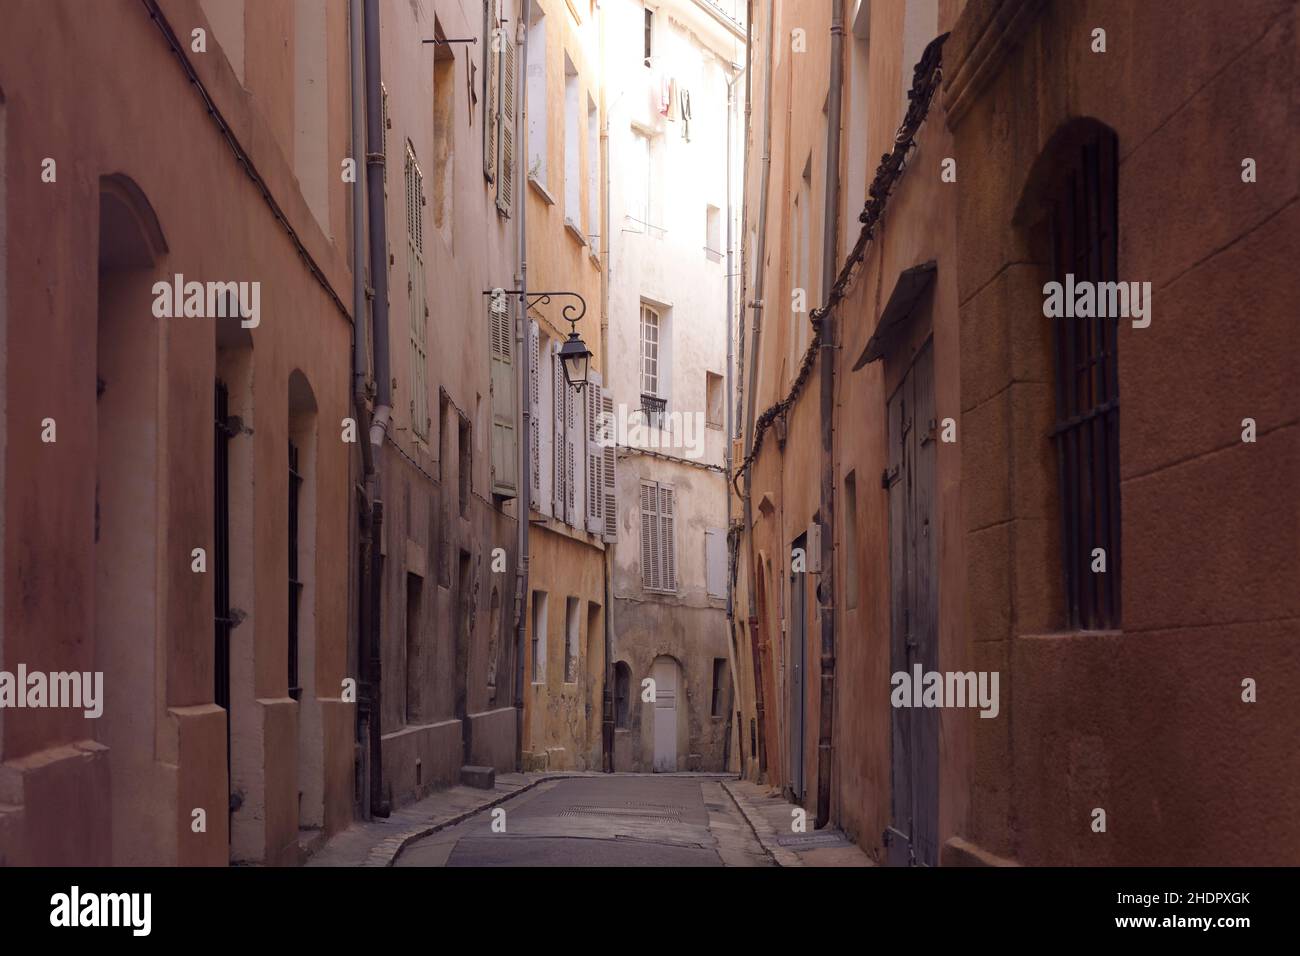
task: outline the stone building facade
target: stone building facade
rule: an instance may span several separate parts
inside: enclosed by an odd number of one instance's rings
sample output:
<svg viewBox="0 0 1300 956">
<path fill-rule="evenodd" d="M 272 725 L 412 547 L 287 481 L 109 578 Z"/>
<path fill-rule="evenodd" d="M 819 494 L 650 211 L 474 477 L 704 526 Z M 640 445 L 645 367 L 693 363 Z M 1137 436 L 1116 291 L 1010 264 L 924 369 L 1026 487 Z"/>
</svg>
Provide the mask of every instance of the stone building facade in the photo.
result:
<svg viewBox="0 0 1300 956">
<path fill-rule="evenodd" d="M 1262 820 L 1300 781 L 1284 753 L 1296 716 L 1254 691 L 1263 673 L 1285 682 L 1294 670 L 1296 517 L 1285 490 L 1295 479 L 1297 393 L 1283 338 L 1294 281 L 1281 263 L 1296 250 L 1293 125 L 1295 5 L 1260 3 L 1247 13 L 1199 3 L 1176 17 L 1160 6 L 1108 3 L 845 1 L 837 241 L 830 289 L 822 272 L 832 4 L 754 4 L 745 242 L 746 345 L 757 343 L 757 379 L 744 364 L 741 407 L 755 388 L 755 455 L 740 484 L 749 493 L 753 525 L 741 528 L 738 620 L 751 639 L 739 667 L 747 775 L 773 783 L 886 863 L 1226 864 L 1295 861 L 1300 831 Z M 988 706 L 895 707 L 894 676 L 914 670 L 1000 679 Z M 1050 316 L 1049 282 L 1132 283 L 1122 316 Z M 822 451 L 819 390 L 831 354 L 834 438 L 830 458 Z M 829 532 L 831 561 L 796 570 L 799 551 Z M 793 310 L 792 291 L 809 283 L 808 310 L 833 301 L 831 320 Z M 764 148 L 765 89 L 772 89 L 770 151 Z M 770 156 L 768 196 L 760 193 L 764 153 Z M 807 349 L 827 329 L 832 350 Z M 1213 344 L 1231 327 L 1232 348 Z"/>
</svg>

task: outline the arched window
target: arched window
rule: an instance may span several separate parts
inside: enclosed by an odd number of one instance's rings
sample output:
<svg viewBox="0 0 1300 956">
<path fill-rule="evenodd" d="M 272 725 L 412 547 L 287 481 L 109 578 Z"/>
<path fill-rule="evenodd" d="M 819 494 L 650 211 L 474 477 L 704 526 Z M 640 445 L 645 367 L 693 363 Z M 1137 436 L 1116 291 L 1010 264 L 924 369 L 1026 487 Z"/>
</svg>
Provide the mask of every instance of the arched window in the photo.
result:
<svg viewBox="0 0 1300 956">
<path fill-rule="evenodd" d="M 1052 430 L 1058 468 L 1066 625 L 1076 629 L 1112 629 L 1120 625 L 1120 545 L 1118 323 L 1114 310 L 1104 317 L 1076 317 L 1068 307 L 1064 316 L 1052 319 L 1055 374 L 1056 422 Z M 1044 190 L 1047 233 L 1050 238 L 1052 279 L 1061 283 L 1068 301 L 1071 289 L 1090 282 L 1100 304 L 1104 283 L 1118 283 L 1117 141 L 1113 131 L 1095 121 L 1081 120 L 1059 133 L 1050 158 L 1055 174 Z"/>
<path fill-rule="evenodd" d="M 628 725 L 630 684 L 631 680 L 630 668 L 626 662 L 620 661 L 615 664 L 614 671 L 614 689 L 615 723 L 616 728 L 626 729 Z"/>
</svg>

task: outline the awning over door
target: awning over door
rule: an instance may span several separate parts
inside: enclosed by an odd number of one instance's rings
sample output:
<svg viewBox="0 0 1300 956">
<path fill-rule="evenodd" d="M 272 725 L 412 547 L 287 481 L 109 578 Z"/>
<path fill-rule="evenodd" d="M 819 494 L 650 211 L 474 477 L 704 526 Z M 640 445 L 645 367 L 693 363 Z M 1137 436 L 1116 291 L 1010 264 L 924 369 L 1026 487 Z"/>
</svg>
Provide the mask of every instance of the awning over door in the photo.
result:
<svg viewBox="0 0 1300 956">
<path fill-rule="evenodd" d="M 931 286 L 937 269 L 936 262 L 932 260 L 904 270 L 899 276 L 891 295 L 863 352 L 853 367 L 855 371 L 885 355 L 887 345 L 903 328 L 912 315 L 917 304 Z"/>
</svg>

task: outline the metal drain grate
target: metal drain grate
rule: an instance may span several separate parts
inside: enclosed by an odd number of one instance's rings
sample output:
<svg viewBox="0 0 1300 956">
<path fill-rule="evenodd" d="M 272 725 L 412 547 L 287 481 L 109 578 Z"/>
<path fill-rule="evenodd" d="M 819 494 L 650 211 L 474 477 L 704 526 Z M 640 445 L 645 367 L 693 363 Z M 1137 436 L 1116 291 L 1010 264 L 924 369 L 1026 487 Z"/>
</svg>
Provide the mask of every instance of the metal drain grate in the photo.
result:
<svg viewBox="0 0 1300 956">
<path fill-rule="evenodd" d="M 777 838 L 776 843 L 780 846 L 801 849 L 808 849 L 828 847 L 850 846 L 851 842 L 842 834 L 836 833 L 826 834 L 792 835 Z"/>
<path fill-rule="evenodd" d="M 590 816 L 626 819 L 665 820 L 678 822 L 683 808 L 666 807 L 648 804 L 639 804 L 616 807 L 596 806 L 580 806 L 570 807 L 557 814 L 561 817 L 579 817 Z"/>
</svg>

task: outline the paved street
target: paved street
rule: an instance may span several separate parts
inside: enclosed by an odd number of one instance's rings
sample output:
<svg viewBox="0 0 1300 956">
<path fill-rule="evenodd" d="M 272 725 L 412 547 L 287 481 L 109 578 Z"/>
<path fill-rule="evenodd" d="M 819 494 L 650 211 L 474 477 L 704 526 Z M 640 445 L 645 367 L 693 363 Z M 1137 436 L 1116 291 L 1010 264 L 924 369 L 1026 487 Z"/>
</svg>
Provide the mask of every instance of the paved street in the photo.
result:
<svg viewBox="0 0 1300 956">
<path fill-rule="evenodd" d="M 504 832 L 493 832 L 494 810 L 486 810 L 457 825 L 410 844 L 396 860 L 395 866 L 772 866 L 743 817 L 716 778 L 655 775 L 614 775 L 549 780 L 495 808 L 504 811 Z"/>
</svg>

